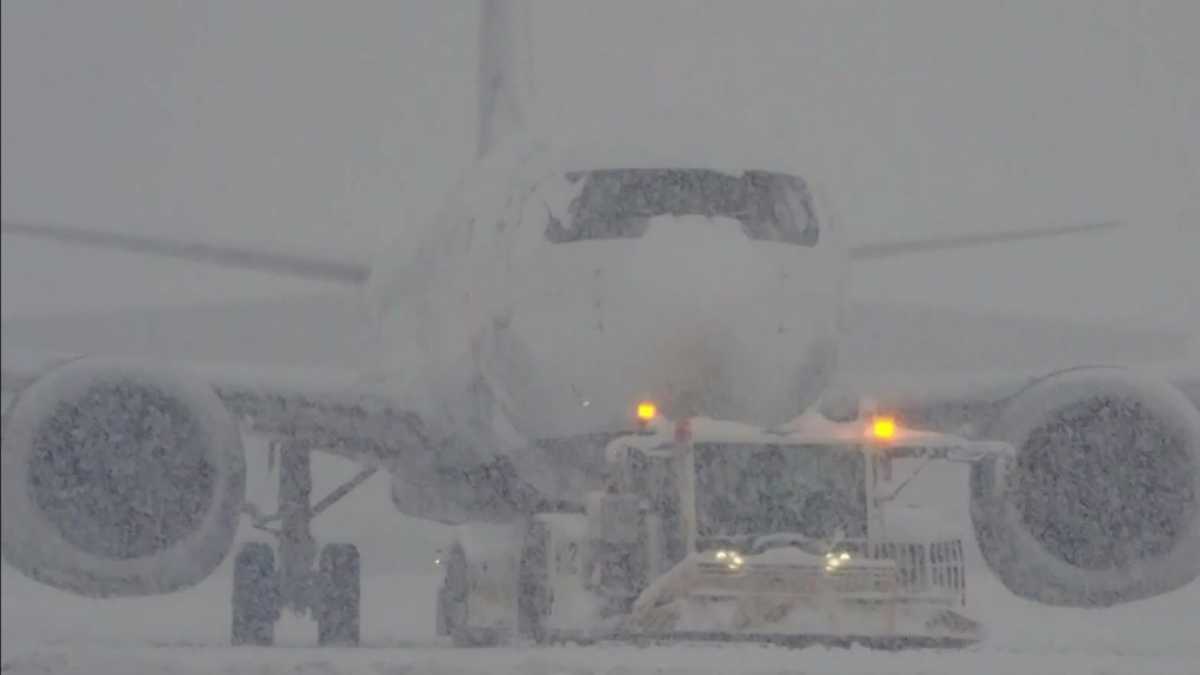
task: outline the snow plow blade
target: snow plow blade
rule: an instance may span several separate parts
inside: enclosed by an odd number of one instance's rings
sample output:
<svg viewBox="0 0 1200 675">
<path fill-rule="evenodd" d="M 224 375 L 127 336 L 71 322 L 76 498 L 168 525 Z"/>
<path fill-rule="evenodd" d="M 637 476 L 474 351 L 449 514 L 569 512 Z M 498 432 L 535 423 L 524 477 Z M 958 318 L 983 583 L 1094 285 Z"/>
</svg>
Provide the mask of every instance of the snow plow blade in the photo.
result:
<svg viewBox="0 0 1200 675">
<path fill-rule="evenodd" d="M 893 560 L 857 560 L 848 555 L 827 557 L 822 565 L 815 564 L 820 558 L 802 550 L 788 547 L 754 555 L 727 553 L 724 559 L 703 554 L 691 556 L 648 586 L 618 630 L 650 639 L 763 642 L 796 646 L 857 644 L 888 649 L 970 646 L 984 637 L 981 625 L 961 611 L 950 595 L 914 591 L 901 585 Z"/>
</svg>

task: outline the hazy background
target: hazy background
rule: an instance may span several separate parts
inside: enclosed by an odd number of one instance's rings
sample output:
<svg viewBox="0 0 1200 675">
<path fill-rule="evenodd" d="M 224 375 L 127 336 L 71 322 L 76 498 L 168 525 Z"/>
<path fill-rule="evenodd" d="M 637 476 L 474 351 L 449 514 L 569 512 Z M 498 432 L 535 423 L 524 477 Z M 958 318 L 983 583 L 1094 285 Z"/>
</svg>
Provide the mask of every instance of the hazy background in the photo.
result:
<svg viewBox="0 0 1200 675">
<path fill-rule="evenodd" d="M 1120 234 L 872 263 L 857 270 L 852 293 L 868 300 L 905 300 L 1060 317 L 1155 323 L 1200 333 L 1200 53 L 1195 39 L 1200 3 L 1075 0 L 836 2 L 536 2 L 532 13 L 537 119 L 568 127 L 619 128 L 650 115 L 769 128 L 822 170 L 856 242 L 1123 217 L 1132 227 Z M 364 259 L 381 231 L 416 233 L 474 147 L 475 2 L 180 2 L 113 0 L 104 2 L 3 1 L 3 217 L 265 245 Z M 2 303 L 4 318 L 82 310 L 273 296 L 315 290 L 317 285 L 4 237 Z"/>
</svg>

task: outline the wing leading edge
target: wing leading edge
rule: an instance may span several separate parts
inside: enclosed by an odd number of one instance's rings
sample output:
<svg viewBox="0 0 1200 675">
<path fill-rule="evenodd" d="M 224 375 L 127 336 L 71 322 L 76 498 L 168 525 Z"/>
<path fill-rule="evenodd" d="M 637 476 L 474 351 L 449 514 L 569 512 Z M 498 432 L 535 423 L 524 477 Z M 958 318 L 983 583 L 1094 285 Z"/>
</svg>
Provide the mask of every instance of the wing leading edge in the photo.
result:
<svg viewBox="0 0 1200 675">
<path fill-rule="evenodd" d="M 261 272 L 279 276 L 360 286 L 366 283 L 370 275 L 370 267 L 360 262 L 303 254 L 255 249 L 250 247 L 179 240 L 81 228 L 56 224 L 41 223 L 37 224 L 5 222 L 2 227 L 3 234 L 141 254 L 164 258 L 169 258 L 230 268 Z"/>
<path fill-rule="evenodd" d="M 920 253 L 981 247 L 991 245 L 1083 234 L 1099 234 L 1121 227 L 1125 224 L 1116 220 L 1045 228 L 1029 228 L 969 235 L 954 235 L 870 243 L 849 247 L 850 260 L 873 260 Z"/>
</svg>

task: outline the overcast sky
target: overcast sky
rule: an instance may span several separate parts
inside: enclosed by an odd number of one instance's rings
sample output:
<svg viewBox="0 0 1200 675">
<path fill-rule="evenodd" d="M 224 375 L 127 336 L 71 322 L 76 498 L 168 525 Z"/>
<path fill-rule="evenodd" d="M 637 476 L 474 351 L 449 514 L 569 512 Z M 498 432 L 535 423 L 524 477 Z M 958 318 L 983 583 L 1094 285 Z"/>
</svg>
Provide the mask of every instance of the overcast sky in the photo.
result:
<svg viewBox="0 0 1200 675">
<path fill-rule="evenodd" d="M 602 126 L 615 129 L 649 115 L 768 128 L 820 166 L 856 241 L 1120 218 L 1132 226 L 1112 236 L 889 261 L 858 270 L 852 291 L 864 298 L 911 300 L 1058 316 L 1200 326 L 1200 51 L 1194 34 L 1200 18 L 1198 2 L 1105 2 L 1086 0 L 831 2 L 537 2 L 532 10 L 537 120 L 547 127 Z M 4 0 L 3 6 L 3 217 L 323 251 L 354 258 L 369 255 L 381 229 L 416 232 L 472 150 L 477 9 L 475 2 L 214 2 Z M 313 288 L 294 282 L 3 238 L 3 316 L 281 294 Z"/>
</svg>

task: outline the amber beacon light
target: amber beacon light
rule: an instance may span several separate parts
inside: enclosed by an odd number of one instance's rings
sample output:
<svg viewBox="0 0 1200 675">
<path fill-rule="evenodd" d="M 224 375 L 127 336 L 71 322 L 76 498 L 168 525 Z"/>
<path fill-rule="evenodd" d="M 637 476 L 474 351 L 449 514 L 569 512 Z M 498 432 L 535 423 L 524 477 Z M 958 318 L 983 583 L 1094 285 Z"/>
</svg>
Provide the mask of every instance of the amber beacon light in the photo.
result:
<svg viewBox="0 0 1200 675">
<path fill-rule="evenodd" d="M 890 440 L 894 438 L 897 430 L 896 418 L 889 416 L 874 417 L 871 423 L 870 431 L 870 435 L 873 439 L 880 440 Z"/>
<path fill-rule="evenodd" d="M 658 415 L 657 407 L 653 402 L 647 401 L 639 402 L 636 408 L 636 416 L 639 421 L 643 423 L 647 423 L 654 420 Z"/>
</svg>

